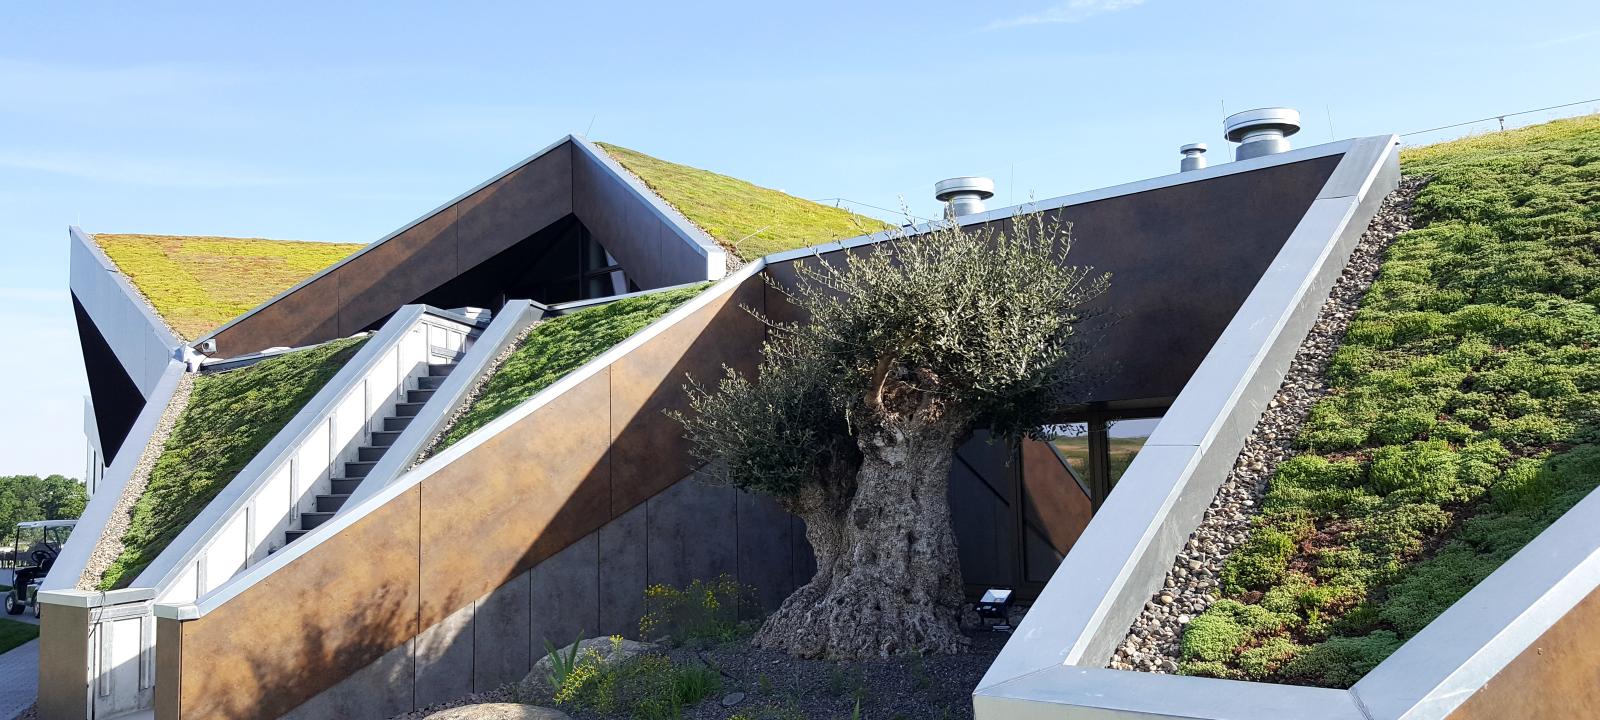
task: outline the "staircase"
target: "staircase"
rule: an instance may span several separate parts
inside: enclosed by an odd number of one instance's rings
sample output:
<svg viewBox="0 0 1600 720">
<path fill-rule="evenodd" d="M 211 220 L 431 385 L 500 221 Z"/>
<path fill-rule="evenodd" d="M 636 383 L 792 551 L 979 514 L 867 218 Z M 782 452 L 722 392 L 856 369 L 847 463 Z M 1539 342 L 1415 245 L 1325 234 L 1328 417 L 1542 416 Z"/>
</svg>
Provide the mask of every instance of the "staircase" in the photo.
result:
<svg viewBox="0 0 1600 720">
<path fill-rule="evenodd" d="M 315 510 L 300 513 L 300 528 L 285 530 L 285 546 L 332 518 L 421 410 L 443 381 L 457 367 L 456 363 L 430 365 L 427 375 L 416 378 L 417 388 L 406 390 L 406 401 L 396 404 L 394 414 L 382 419 L 382 430 L 370 432 L 369 443 L 358 448 L 355 461 L 343 462 L 343 476 L 331 477 L 331 493 L 315 495 Z"/>
</svg>

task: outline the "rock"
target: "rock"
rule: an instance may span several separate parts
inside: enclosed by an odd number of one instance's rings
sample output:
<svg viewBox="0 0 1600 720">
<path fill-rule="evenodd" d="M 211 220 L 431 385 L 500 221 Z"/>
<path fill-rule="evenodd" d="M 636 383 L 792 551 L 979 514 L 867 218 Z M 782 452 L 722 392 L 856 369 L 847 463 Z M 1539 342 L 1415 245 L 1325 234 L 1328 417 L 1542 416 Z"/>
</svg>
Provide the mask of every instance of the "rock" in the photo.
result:
<svg viewBox="0 0 1600 720">
<path fill-rule="evenodd" d="M 512 703 L 491 703 L 462 706 L 441 711 L 428 716 L 425 720 L 571 720 L 567 714 L 554 709 L 531 705 Z"/>
<path fill-rule="evenodd" d="M 721 702 L 724 707 L 731 707 L 741 702 L 745 699 L 745 693 L 741 692 L 733 692 L 725 696 Z"/>
<path fill-rule="evenodd" d="M 1170 604 L 1175 601 L 1173 595 L 1164 594 L 1160 596 L 1160 602 L 1164 605 Z"/>
<path fill-rule="evenodd" d="M 655 644 L 623 639 L 619 645 L 614 644 L 612 638 L 607 635 L 579 641 L 576 657 L 580 660 L 589 654 L 591 650 L 599 654 L 603 664 L 608 666 L 624 662 L 643 653 L 654 651 L 659 647 Z M 552 664 L 549 654 L 535 662 L 533 669 L 524 679 L 523 683 L 544 686 Z M 556 651 L 565 659 L 572 651 L 572 644 Z"/>
</svg>

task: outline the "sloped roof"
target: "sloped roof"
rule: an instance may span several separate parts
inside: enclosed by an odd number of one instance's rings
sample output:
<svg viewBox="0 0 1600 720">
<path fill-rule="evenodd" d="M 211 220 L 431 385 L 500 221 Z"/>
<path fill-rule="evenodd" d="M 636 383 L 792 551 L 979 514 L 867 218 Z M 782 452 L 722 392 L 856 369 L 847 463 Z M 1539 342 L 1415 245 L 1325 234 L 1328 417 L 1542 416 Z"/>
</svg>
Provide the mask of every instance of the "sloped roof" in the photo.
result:
<svg viewBox="0 0 1600 720">
<path fill-rule="evenodd" d="M 182 236 L 135 234 L 96 234 L 92 238 L 177 335 L 186 340 L 196 338 L 247 311 L 361 248 L 361 244 L 327 243 L 210 236 Z"/>
<path fill-rule="evenodd" d="M 777 252 L 816 245 L 887 229 L 889 225 L 880 220 L 796 197 L 725 175 L 666 161 L 617 145 L 595 142 L 617 162 L 640 179 L 647 187 L 718 241 L 728 251 L 746 261 Z"/>
</svg>

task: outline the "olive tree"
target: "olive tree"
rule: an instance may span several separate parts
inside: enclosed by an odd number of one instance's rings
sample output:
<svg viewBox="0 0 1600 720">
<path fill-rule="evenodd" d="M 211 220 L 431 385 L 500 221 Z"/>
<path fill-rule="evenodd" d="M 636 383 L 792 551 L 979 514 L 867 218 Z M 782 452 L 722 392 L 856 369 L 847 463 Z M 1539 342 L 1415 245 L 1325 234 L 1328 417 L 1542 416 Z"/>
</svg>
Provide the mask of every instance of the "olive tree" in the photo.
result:
<svg viewBox="0 0 1600 720">
<path fill-rule="evenodd" d="M 830 262 L 816 257 L 799 263 L 794 284 L 775 284 L 807 319 L 794 323 L 771 322 L 755 379 L 729 369 L 716 385 L 688 384 L 690 412 L 678 416 L 711 480 L 776 496 L 787 509 L 802 518 L 819 567 L 813 579 L 790 596 L 757 633 L 756 644 L 802 656 L 865 657 L 911 652 L 956 652 L 967 646 L 958 624 L 964 592 L 946 492 L 954 448 L 979 428 L 1005 439 L 1034 434 L 1082 388 L 1086 303 L 1108 290 L 1109 276 L 1067 264 L 1070 229 L 1034 212 L 974 230 L 947 220 L 928 232 L 891 239 Z"/>
</svg>

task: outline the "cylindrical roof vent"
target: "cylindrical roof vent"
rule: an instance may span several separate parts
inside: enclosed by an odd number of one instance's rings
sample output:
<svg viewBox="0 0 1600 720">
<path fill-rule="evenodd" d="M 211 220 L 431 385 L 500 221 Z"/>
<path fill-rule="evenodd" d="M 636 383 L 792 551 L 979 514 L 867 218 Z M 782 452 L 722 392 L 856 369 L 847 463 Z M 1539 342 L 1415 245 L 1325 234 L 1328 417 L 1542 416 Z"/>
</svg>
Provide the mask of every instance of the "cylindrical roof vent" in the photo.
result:
<svg viewBox="0 0 1600 720">
<path fill-rule="evenodd" d="M 1185 172 L 1201 169 L 1207 167 L 1207 161 L 1205 154 L 1208 149 L 1206 143 L 1192 143 L 1181 146 L 1179 150 L 1183 156 L 1180 162 L 1180 171 Z"/>
<path fill-rule="evenodd" d="M 956 217 L 982 212 L 986 209 L 984 201 L 994 195 L 994 182 L 987 177 L 964 176 L 939 181 L 935 185 L 936 200 L 948 203 L 948 212 Z"/>
<path fill-rule="evenodd" d="M 1295 109 L 1276 107 L 1250 110 L 1228 116 L 1224 122 L 1224 132 L 1229 141 L 1240 143 L 1236 150 L 1236 160 L 1243 160 L 1287 151 L 1292 148 L 1287 138 L 1300 130 L 1300 115 Z"/>
</svg>

